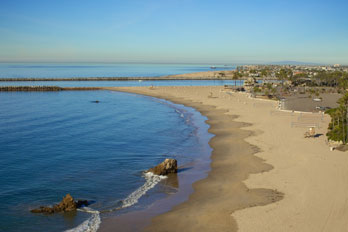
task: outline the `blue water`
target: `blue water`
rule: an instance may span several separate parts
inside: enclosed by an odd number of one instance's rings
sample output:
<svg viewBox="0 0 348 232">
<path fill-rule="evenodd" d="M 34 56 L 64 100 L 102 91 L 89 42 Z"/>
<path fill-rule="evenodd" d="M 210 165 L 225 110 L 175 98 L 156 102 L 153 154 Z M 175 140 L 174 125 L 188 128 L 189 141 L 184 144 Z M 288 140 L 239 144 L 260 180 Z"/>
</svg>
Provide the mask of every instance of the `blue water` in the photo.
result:
<svg viewBox="0 0 348 232">
<path fill-rule="evenodd" d="M 132 194 L 148 183 L 148 178 L 144 176 L 143 171 L 169 157 L 177 158 L 180 166 L 191 164 L 210 153 L 206 143 L 202 143 L 202 136 L 197 136 L 197 131 L 203 128 L 207 136 L 207 126 L 204 122 L 205 118 L 200 116 L 195 110 L 156 99 L 131 94 L 105 91 L 65 91 L 63 92 L 0 92 L 0 231 L 62 231 L 77 227 L 92 218 L 96 224 L 98 215 L 83 212 L 49 215 L 31 214 L 29 210 L 39 206 L 58 203 L 65 194 L 70 193 L 74 198 L 90 200 L 94 203 L 89 207 L 94 210 L 117 210 L 125 204 L 122 200 L 129 199 L 132 204 L 127 210 L 144 207 L 149 204 L 151 191 L 144 193 L 137 199 Z M 92 103 L 97 99 L 101 103 Z"/>
<path fill-rule="evenodd" d="M 133 64 L 111 63 L 0 63 L 0 78 L 57 78 L 90 77 L 156 77 L 166 75 L 181 74 L 186 73 L 208 71 L 212 70 L 210 65 L 186 64 Z M 215 70 L 228 70 L 235 69 L 235 66 L 229 65 L 230 66 L 218 65 Z"/>
<path fill-rule="evenodd" d="M 245 82 L 242 80 L 237 80 L 236 82 L 233 80 L 167 80 L 163 80 L 159 81 L 100 81 L 34 81 L 30 81 L 8 82 L 9 81 L 1 82 L 0 80 L 0 86 L 49 86 L 72 87 L 117 87 L 148 86 L 215 86 L 232 85 L 236 84 L 237 85 L 241 85 Z"/>
</svg>

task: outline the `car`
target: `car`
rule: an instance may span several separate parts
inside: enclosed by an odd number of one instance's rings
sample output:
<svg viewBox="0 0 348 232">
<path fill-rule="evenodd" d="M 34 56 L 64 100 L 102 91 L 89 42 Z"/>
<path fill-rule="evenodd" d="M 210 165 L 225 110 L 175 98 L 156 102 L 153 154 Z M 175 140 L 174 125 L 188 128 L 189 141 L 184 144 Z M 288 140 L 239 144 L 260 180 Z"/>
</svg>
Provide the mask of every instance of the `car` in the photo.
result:
<svg viewBox="0 0 348 232">
<path fill-rule="evenodd" d="M 327 110 L 332 108 L 330 107 L 316 106 L 315 108 L 319 110 Z"/>
</svg>

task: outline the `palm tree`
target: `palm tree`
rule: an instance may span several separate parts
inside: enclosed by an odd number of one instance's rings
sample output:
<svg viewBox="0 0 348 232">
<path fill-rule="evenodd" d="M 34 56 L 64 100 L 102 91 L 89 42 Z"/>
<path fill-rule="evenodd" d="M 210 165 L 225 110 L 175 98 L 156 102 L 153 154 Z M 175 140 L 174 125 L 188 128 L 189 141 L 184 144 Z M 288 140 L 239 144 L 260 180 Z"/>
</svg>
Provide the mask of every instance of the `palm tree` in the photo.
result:
<svg viewBox="0 0 348 232">
<path fill-rule="evenodd" d="M 241 77 L 241 73 L 240 75 L 239 71 L 236 70 L 233 74 L 233 78 L 235 87 L 236 87 L 236 81 Z"/>
</svg>

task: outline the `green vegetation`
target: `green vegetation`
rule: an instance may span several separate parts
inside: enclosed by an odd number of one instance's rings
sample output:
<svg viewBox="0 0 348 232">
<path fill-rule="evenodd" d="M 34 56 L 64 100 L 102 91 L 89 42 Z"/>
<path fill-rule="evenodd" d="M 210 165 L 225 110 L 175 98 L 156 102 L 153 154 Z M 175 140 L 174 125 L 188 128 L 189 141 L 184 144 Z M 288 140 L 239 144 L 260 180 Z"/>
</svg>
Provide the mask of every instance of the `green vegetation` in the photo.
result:
<svg viewBox="0 0 348 232">
<path fill-rule="evenodd" d="M 261 69 L 261 77 L 265 77 L 270 76 L 271 72 L 271 70 L 270 69 L 266 67 L 267 68 Z"/>
<path fill-rule="evenodd" d="M 347 112 L 348 102 L 348 93 L 346 93 L 343 97 L 338 100 L 339 106 L 339 107 L 332 109 L 327 110 L 325 113 L 329 114 L 331 117 L 331 121 L 329 124 L 327 136 L 329 140 L 338 141 L 342 141 L 343 144 L 346 144 L 348 141 L 348 127 L 347 122 L 348 124 L 347 116 L 348 110 Z"/>
<path fill-rule="evenodd" d="M 219 72 L 219 76 L 217 77 L 225 77 L 227 75 L 223 72 Z"/>
<path fill-rule="evenodd" d="M 270 83 L 268 83 L 263 86 L 264 90 L 265 97 L 266 95 L 268 98 L 272 98 L 276 95 L 277 89 L 273 87 L 274 86 Z"/>
<path fill-rule="evenodd" d="M 304 73 L 297 74 L 289 78 L 293 83 L 296 86 L 300 85 L 305 84 L 308 86 L 321 86 L 334 87 L 340 89 L 347 89 L 348 87 L 348 74 L 347 72 L 337 71 L 332 72 L 324 71 L 319 71 L 314 75 L 309 76 L 308 74 Z"/>
<path fill-rule="evenodd" d="M 261 88 L 260 88 L 257 86 L 256 85 L 253 89 L 254 93 L 257 93 L 262 92 Z"/>
<path fill-rule="evenodd" d="M 291 69 L 287 69 L 283 68 L 277 73 L 276 72 L 276 77 L 280 80 L 282 81 L 282 86 L 284 82 L 286 80 L 291 80 L 291 79 L 293 75 L 293 73 Z"/>
<path fill-rule="evenodd" d="M 243 76 L 237 69 L 233 74 L 233 78 L 232 78 L 234 81 L 235 87 L 236 85 L 236 81 Z"/>
</svg>

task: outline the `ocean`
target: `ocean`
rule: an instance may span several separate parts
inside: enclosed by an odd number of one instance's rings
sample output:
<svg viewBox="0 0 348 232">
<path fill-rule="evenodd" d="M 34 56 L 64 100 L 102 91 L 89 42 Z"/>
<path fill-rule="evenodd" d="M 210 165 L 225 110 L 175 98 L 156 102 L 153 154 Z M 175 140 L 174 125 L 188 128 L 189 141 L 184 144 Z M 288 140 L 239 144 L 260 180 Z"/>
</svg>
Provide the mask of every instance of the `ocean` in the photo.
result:
<svg viewBox="0 0 348 232">
<path fill-rule="evenodd" d="M 194 109 L 149 97 L 110 91 L 66 91 L 62 92 L 0 92 L 0 231 L 83 231 L 87 230 L 96 231 L 105 217 L 121 215 L 138 210 L 144 210 L 158 200 L 176 193 L 182 185 L 189 184 L 182 176 L 197 166 L 204 167 L 194 174 L 190 181 L 192 182 L 204 177 L 209 169 L 210 148 L 208 142 L 211 136 L 207 131 L 209 127 L 203 122 L 207 119 Z M 52 205 L 59 202 L 68 192 L 76 199 L 86 199 L 92 203 L 88 208 L 84 208 L 74 213 L 56 214 L 52 215 L 32 214 L 30 210 L 43 205 Z M 164 177 L 145 174 L 144 171 L 170 157 L 177 159 L 182 172 L 178 173 L 175 186 L 167 183 Z"/>
<path fill-rule="evenodd" d="M 85 199 L 92 202 L 89 211 L 114 211 L 121 214 L 127 210 L 142 209 L 157 198 L 155 197 L 142 199 L 143 195 L 151 195 L 151 190 L 159 197 L 165 197 L 167 190 L 161 193 L 153 187 L 162 180 L 157 176 L 144 175 L 144 171 L 169 157 L 177 159 L 181 167 L 190 166 L 203 157 L 209 157 L 210 150 L 207 144 L 208 132 L 203 117 L 193 109 L 162 100 L 131 94 L 106 91 L 66 91 L 62 92 L 30 92 L 0 93 L 0 231 L 39 231 L 63 231 L 77 227 L 87 221 L 97 228 L 100 218 L 93 214 L 79 211 L 75 214 L 42 215 L 30 213 L 30 209 L 59 202 L 68 193 L 78 199 Z M 170 192 L 176 192 L 176 188 L 170 188 Z M 100 103 L 93 103 L 96 99 Z"/>
<path fill-rule="evenodd" d="M 212 70 L 210 65 L 191 64 L 138 64 L 116 63 L 0 63 L 0 78 L 66 78 L 89 77 L 156 77 L 168 75 L 180 74 L 196 72 L 210 71 Z M 222 70 L 230 70 L 235 69 L 236 65 L 216 65 L 214 71 Z"/>
<path fill-rule="evenodd" d="M 214 86 L 233 85 L 236 83 L 232 80 L 171 80 L 130 81 L 1 81 L 1 78 L 67 78 L 90 77 L 96 78 L 101 77 L 157 77 L 166 75 L 181 74 L 195 72 L 212 71 L 209 65 L 170 64 L 113 64 L 91 63 L 0 63 L 0 86 L 49 86 L 72 87 L 108 87 L 151 86 Z M 215 71 L 222 70 L 234 70 L 236 66 L 232 65 L 227 66 L 221 65 L 216 67 Z M 236 81 L 238 85 L 243 83 L 240 81 Z"/>
</svg>

